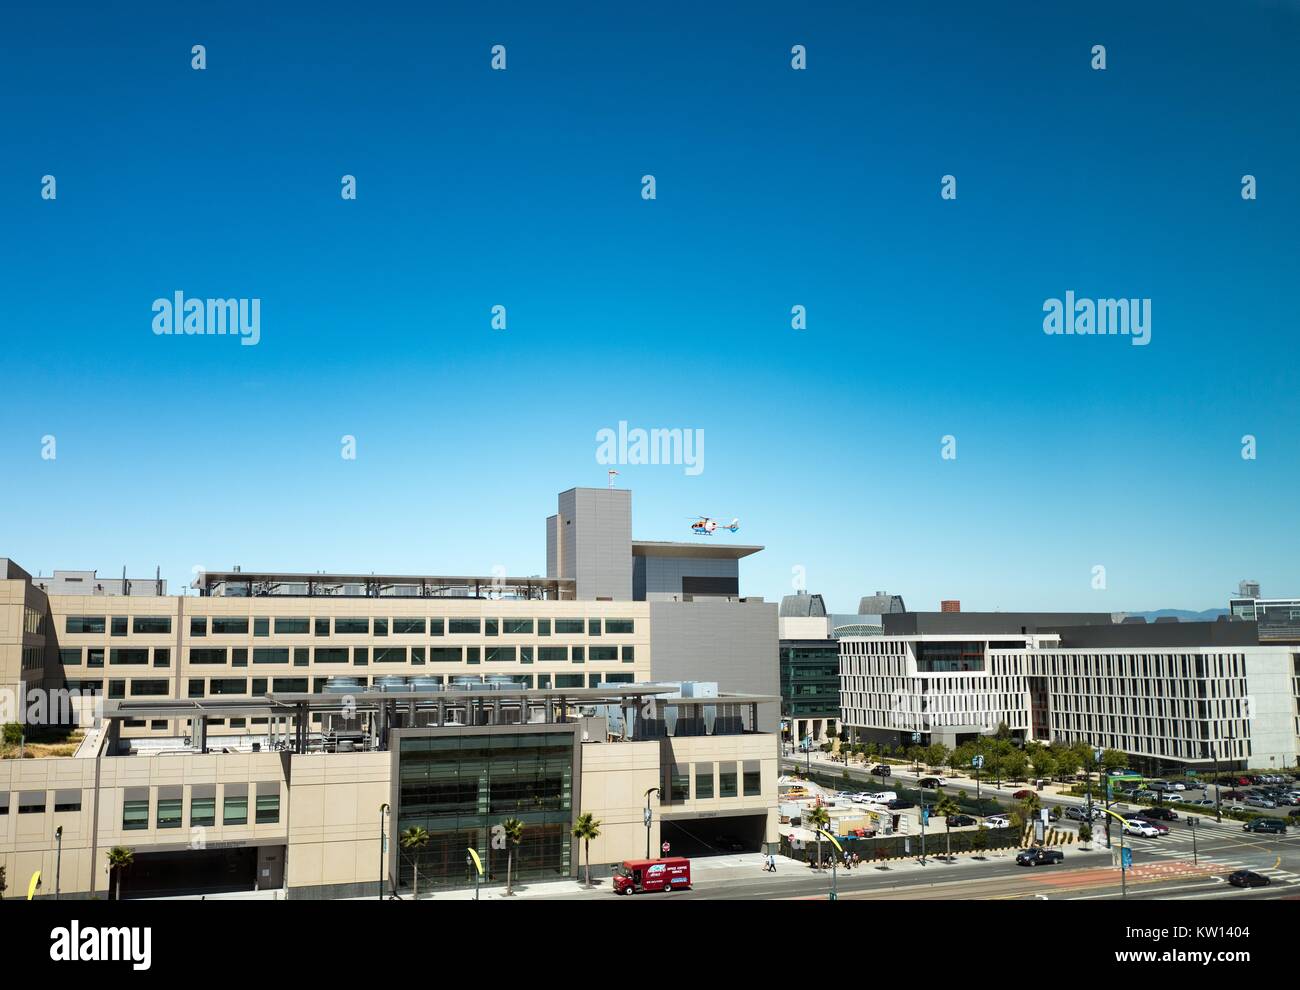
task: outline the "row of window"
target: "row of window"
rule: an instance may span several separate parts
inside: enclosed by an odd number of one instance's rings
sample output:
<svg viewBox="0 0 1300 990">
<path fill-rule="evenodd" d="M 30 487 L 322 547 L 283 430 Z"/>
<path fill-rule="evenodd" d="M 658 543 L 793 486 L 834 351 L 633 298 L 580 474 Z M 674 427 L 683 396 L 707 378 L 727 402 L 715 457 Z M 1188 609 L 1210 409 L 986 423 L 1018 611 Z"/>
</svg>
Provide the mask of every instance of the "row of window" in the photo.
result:
<svg viewBox="0 0 1300 990">
<path fill-rule="evenodd" d="M 421 666 L 427 663 L 575 663 L 635 662 L 635 646 L 594 646 L 590 646 L 396 647 L 256 647 L 251 649 L 251 663 L 308 666 L 313 662 L 361 665 L 393 663 Z M 112 648 L 107 650 L 109 666 L 149 666 L 160 668 L 170 668 L 170 648 Z M 248 666 L 250 658 L 249 648 L 191 647 L 187 658 L 190 665 L 217 665 Z M 105 664 L 105 648 L 65 648 L 59 650 L 60 662 L 66 667 L 102 668 Z"/>
<path fill-rule="evenodd" d="M 152 651 L 152 666 L 160 668 L 170 668 L 170 648 L 157 647 L 152 649 L 148 648 L 112 648 L 107 650 L 109 666 L 145 666 L 150 665 Z M 79 666 L 84 665 L 90 668 L 101 668 L 105 666 L 106 648 L 60 648 L 59 653 L 60 663 L 64 666 Z"/>
<path fill-rule="evenodd" d="M 246 785 L 226 785 L 222 803 L 222 826 L 248 825 L 249 797 Z M 278 783 L 256 784 L 254 810 L 254 822 L 259 825 L 279 823 L 280 817 L 280 791 Z M 214 788 L 210 785 L 203 793 L 196 793 L 191 795 L 189 824 L 191 828 L 215 826 L 217 801 Z M 172 793 L 160 793 L 156 803 L 155 826 L 160 829 L 183 827 L 183 797 Z M 150 798 L 146 795 L 124 800 L 122 827 L 124 831 L 149 829 L 150 819 Z"/>
<path fill-rule="evenodd" d="M 565 619 L 503 618 L 447 618 L 403 617 L 381 618 L 357 617 L 250 617 L 192 616 L 190 620 L 190 637 L 225 635 L 247 635 L 251 631 L 256 638 L 270 636 L 273 622 L 275 635 L 371 635 L 377 637 L 393 635 L 421 635 L 438 636 L 459 634 L 493 636 L 529 635 L 550 636 L 553 630 L 558 635 L 585 635 L 592 637 L 633 634 L 635 620 L 618 618 Z M 113 636 L 126 636 L 130 632 L 138 634 L 170 634 L 171 618 L 167 616 L 71 616 L 66 616 L 65 631 L 70 634 L 103 634 L 107 631 Z"/>
<path fill-rule="evenodd" d="M 714 774 L 715 763 L 709 762 L 697 762 L 690 766 L 672 765 L 669 769 L 668 803 L 682 803 L 691 800 L 691 778 L 694 777 L 694 800 L 710 800 L 714 798 L 732 798 L 740 796 L 737 789 L 738 765 L 736 761 L 718 762 L 716 781 Z M 744 797 L 762 796 L 760 760 L 744 761 L 741 779 Z"/>
<path fill-rule="evenodd" d="M 48 791 L 42 790 L 17 792 L 16 799 L 8 792 L 0 792 L 0 816 L 10 815 L 11 806 L 16 807 L 17 814 L 45 814 L 49 809 L 50 800 Z M 62 789 L 54 791 L 53 809 L 54 813 L 65 813 L 81 811 L 82 793 L 79 789 Z"/>
</svg>

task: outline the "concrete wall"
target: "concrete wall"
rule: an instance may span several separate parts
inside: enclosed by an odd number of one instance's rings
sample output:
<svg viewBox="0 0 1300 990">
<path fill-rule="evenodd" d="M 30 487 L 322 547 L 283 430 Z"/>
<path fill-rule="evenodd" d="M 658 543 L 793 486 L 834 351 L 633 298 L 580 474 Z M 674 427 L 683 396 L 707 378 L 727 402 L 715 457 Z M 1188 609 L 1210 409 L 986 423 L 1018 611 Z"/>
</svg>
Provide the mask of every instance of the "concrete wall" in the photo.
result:
<svg viewBox="0 0 1300 990">
<path fill-rule="evenodd" d="M 645 794 L 649 788 L 660 787 L 659 742 L 651 741 L 598 744 L 587 743 L 580 746 L 580 785 L 574 815 L 590 812 L 600 820 L 601 836 L 590 843 L 590 859 L 594 875 L 608 875 L 608 865 L 645 856 L 646 834 L 644 823 Z M 660 795 L 652 794 L 649 801 L 653 816 L 650 834 L 651 848 L 657 852 L 659 845 Z M 579 877 L 587 862 L 587 855 L 581 843 L 576 843 L 572 862 L 577 865 Z"/>
<path fill-rule="evenodd" d="M 642 555 L 634 558 L 633 597 L 639 600 L 665 600 L 683 595 L 683 577 L 727 578 L 736 581 L 738 592 L 739 561 L 734 558 L 690 557 Z"/>
<path fill-rule="evenodd" d="M 377 892 L 381 854 L 380 807 L 391 802 L 391 752 L 293 755 L 292 760 L 293 800 L 290 807 L 288 853 L 288 885 L 290 898 L 363 896 Z M 384 819 L 385 830 L 392 831 L 392 817 Z"/>
<path fill-rule="evenodd" d="M 649 602 L 652 654 L 651 675 L 662 681 L 716 681 L 725 692 L 779 696 L 777 604 L 773 603 L 754 603 L 707 600 L 680 603 Z M 759 706 L 759 730 L 776 734 L 779 728 L 779 703 Z"/>
<path fill-rule="evenodd" d="M 632 601 L 631 492 L 627 490 L 576 488 L 560 494 L 557 542 L 561 552 L 558 576 L 576 578 L 578 600 L 607 599 L 618 601 Z"/>
</svg>

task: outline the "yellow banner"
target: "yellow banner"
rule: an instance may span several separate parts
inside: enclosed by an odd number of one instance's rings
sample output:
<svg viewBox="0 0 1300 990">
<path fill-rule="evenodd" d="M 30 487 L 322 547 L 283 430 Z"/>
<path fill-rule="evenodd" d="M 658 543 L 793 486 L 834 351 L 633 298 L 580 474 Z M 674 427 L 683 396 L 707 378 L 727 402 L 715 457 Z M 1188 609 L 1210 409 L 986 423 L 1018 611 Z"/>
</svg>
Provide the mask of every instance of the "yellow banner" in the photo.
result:
<svg viewBox="0 0 1300 990">
<path fill-rule="evenodd" d="M 473 847 L 469 847 L 468 852 L 480 877 L 484 874 L 484 869 L 480 858 L 477 852 Z"/>
</svg>

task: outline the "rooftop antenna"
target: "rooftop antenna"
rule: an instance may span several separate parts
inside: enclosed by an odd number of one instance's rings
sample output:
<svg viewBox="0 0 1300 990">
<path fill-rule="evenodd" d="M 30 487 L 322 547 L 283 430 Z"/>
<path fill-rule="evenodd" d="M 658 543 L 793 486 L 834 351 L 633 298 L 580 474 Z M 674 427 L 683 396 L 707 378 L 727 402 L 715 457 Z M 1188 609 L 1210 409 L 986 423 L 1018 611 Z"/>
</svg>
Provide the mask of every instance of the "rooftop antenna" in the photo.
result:
<svg viewBox="0 0 1300 990">
<path fill-rule="evenodd" d="M 611 469 L 607 472 L 608 476 L 608 487 L 612 490 L 615 486 L 615 479 L 620 473 L 613 469 Z"/>
</svg>

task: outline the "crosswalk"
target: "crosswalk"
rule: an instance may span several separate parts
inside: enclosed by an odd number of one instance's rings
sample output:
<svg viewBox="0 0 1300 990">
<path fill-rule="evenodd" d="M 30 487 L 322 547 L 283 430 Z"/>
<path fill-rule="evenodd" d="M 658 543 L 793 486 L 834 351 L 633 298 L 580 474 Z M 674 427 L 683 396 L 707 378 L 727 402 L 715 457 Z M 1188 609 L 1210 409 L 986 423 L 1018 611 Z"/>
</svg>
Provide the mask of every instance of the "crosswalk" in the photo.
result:
<svg viewBox="0 0 1300 990">
<path fill-rule="evenodd" d="M 1300 874 L 1274 865 L 1278 858 L 1275 854 L 1243 847 L 1240 851 L 1219 849 L 1207 852 L 1202 849 L 1195 858 L 1199 864 L 1193 865 L 1193 844 L 1190 832 L 1183 827 L 1155 840 L 1126 840 L 1133 851 L 1135 866 L 1145 864 L 1165 873 L 1204 873 L 1208 865 L 1215 874 L 1224 875 L 1244 869 L 1267 876 L 1275 883 L 1300 884 Z M 1198 826 L 1197 830 L 1205 840 L 1210 836 L 1203 834 L 1207 829 L 1219 838 L 1225 830 L 1240 833 L 1242 825 L 1238 822 L 1211 823 L 1207 826 Z"/>
</svg>

